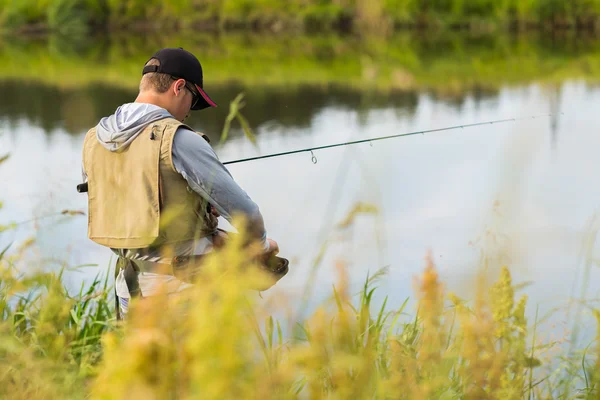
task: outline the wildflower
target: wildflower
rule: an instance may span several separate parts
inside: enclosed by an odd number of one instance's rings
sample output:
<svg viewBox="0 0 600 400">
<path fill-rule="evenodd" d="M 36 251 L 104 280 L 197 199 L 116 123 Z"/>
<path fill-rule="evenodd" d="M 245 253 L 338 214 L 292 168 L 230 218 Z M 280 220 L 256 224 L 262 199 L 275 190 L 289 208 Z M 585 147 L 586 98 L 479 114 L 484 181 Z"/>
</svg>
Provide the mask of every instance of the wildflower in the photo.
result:
<svg viewBox="0 0 600 400">
<path fill-rule="evenodd" d="M 491 288 L 490 296 L 493 319 L 496 324 L 496 336 L 499 338 L 503 338 L 509 335 L 511 330 L 510 321 L 514 304 L 514 291 L 512 285 L 512 281 L 510 273 L 507 267 L 502 267 L 500 280 Z"/>
</svg>

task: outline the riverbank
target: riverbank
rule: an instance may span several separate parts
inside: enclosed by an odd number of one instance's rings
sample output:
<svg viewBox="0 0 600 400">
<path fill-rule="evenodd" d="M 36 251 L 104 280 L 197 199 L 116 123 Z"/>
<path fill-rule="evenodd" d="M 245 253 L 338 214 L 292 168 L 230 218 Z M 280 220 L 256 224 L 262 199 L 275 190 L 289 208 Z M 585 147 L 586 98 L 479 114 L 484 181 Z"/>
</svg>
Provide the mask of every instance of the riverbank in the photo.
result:
<svg viewBox="0 0 600 400">
<path fill-rule="evenodd" d="M 108 32 L 157 32 L 186 30 L 220 32 L 234 30 L 280 32 L 286 31 L 299 32 L 331 31 L 360 33 L 416 30 L 519 31 L 533 30 L 554 31 L 566 30 L 598 32 L 600 25 L 600 0 L 563 0 L 501 1 L 488 0 L 466 1 L 385 0 L 289 0 L 284 2 L 276 0 L 233 0 L 193 2 L 185 0 L 175 0 L 167 2 L 152 2 L 141 0 L 118 2 L 102 0 L 60 0 L 48 1 L 22 0 L 18 1 L 0 0 L 0 30 L 21 34 L 59 32 L 73 34 L 83 34 L 101 31 Z"/>
<path fill-rule="evenodd" d="M 417 35 L 398 35 L 386 40 L 374 37 L 363 39 L 334 35 L 313 37 L 282 35 L 276 37 L 261 35 L 200 35 L 202 36 L 140 37 L 106 36 L 83 42 L 63 41 L 58 37 L 0 43 L 0 109 L 0 116 L 16 123 L 20 117 L 38 123 L 48 132 L 60 126 L 73 134 L 78 134 L 102 117 L 114 111 L 115 104 L 135 98 L 141 67 L 152 53 L 162 46 L 182 46 L 198 54 L 204 67 L 206 89 L 219 105 L 228 104 L 239 92 L 245 92 L 247 102 L 244 113 L 253 127 L 260 126 L 278 115 L 283 125 L 304 126 L 317 114 L 326 98 L 333 98 L 339 107 L 366 110 L 393 107 L 408 115 L 414 113 L 418 98 L 425 94 L 457 108 L 469 98 L 477 102 L 495 98 L 501 88 L 539 85 L 555 92 L 566 80 L 577 80 L 592 84 L 600 81 L 600 41 L 571 38 L 549 40 L 541 36 L 527 35 L 517 38 L 505 35 L 485 36 L 445 35 L 434 37 L 421 37 Z M 223 106 L 192 120 L 212 133 L 220 132 L 229 107 Z"/>
<path fill-rule="evenodd" d="M 5 80 L 21 80 L 41 83 L 66 89 L 100 84 L 132 89 L 137 87 L 141 67 L 152 53 L 162 46 L 181 46 L 197 54 L 204 67 L 206 88 L 236 83 L 249 89 L 272 87 L 293 87 L 308 86 L 319 87 L 340 86 L 360 91 L 378 91 L 382 92 L 424 90 L 447 96 L 458 95 L 474 90 L 494 90 L 505 85 L 529 83 L 557 83 L 567 79 L 597 80 L 600 76 L 600 41 L 578 37 L 548 38 L 543 35 L 526 35 L 515 37 L 508 35 L 438 35 L 434 36 L 398 35 L 385 39 L 376 37 L 358 38 L 351 36 L 241 35 L 193 35 L 190 31 L 188 35 L 164 36 L 102 36 L 90 40 L 66 41 L 56 36 L 34 40 L 0 40 L 0 76 Z"/>
</svg>

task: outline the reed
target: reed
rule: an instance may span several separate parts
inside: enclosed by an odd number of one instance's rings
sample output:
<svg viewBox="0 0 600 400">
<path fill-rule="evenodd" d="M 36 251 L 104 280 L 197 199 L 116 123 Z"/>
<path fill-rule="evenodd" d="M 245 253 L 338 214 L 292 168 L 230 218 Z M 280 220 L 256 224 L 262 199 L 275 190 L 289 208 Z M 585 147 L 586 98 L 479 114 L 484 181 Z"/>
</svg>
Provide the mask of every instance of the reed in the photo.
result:
<svg viewBox="0 0 600 400">
<path fill-rule="evenodd" d="M 468 302 L 446 291 L 431 258 L 427 257 L 424 271 L 415 282 L 414 313 L 408 313 L 409 299 L 391 308 L 386 297 L 377 308 L 373 301 L 378 282 L 386 276 L 383 270 L 367 278 L 357 298 L 350 294 L 344 261 L 338 262 L 338 278 L 330 299 L 319 306 L 305 321 L 278 320 L 246 290 L 248 282 L 263 278 L 252 268 L 241 236 L 207 260 L 201 277 L 203 284 L 174 298 L 161 295 L 133 303 L 126 324 L 116 325 L 110 310 L 107 280 L 93 280 L 88 288 L 71 297 L 61 286 L 61 273 L 15 274 L 15 268 L 23 248 L 3 255 L 0 261 L 2 280 L 0 291 L 0 363 L 5 372 L 0 375 L 0 395 L 21 399 L 56 397 L 69 399 L 182 398 L 227 399 L 231 398 L 440 399 L 524 399 L 595 398 L 598 394 L 598 339 L 580 353 L 558 354 L 555 343 L 540 343 L 536 335 L 537 322 L 526 319 L 527 297 L 515 298 L 516 288 L 508 268 L 503 267 L 496 283 L 489 287 L 480 282 L 475 300 Z M 277 297 L 274 304 L 282 304 L 286 299 Z"/>
</svg>

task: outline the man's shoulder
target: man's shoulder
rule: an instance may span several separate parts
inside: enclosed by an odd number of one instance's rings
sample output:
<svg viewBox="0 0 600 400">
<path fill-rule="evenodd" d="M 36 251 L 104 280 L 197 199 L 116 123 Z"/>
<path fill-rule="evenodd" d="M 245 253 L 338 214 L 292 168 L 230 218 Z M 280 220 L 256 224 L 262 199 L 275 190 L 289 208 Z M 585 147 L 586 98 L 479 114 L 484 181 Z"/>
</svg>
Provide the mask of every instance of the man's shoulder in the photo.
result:
<svg viewBox="0 0 600 400">
<path fill-rule="evenodd" d="M 90 145 L 90 140 L 95 139 L 96 137 L 96 132 L 97 126 L 93 126 L 95 127 L 89 128 L 84 137 L 84 139 L 83 143 L 84 149 L 89 143 Z"/>
<path fill-rule="evenodd" d="M 182 123 L 178 128 L 175 133 L 175 140 L 179 142 L 185 142 L 188 144 L 193 144 L 194 142 L 198 142 L 201 144 L 210 143 L 210 138 L 205 134 L 201 132 L 196 131 L 187 125 Z M 205 140 L 197 141 L 201 138 Z"/>
<path fill-rule="evenodd" d="M 214 160 L 219 160 L 211 146 L 207 137 L 201 133 L 182 127 L 180 127 L 174 136 L 171 149 L 174 165 L 180 173 L 185 164 L 190 168 L 197 168 L 207 162 L 212 166 Z"/>
</svg>

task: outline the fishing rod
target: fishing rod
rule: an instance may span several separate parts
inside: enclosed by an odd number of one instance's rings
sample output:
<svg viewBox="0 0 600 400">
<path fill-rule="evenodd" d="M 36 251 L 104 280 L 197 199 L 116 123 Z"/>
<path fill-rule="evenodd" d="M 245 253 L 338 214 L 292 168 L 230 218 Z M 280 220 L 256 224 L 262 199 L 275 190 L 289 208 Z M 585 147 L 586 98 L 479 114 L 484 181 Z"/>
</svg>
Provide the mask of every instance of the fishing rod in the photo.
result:
<svg viewBox="0 0 600 400">
<path fill-rule="evenodd" d="M 511 118 L 482 122 L 458 125 L 446 127 L 398 134 L 358 140 L 333 144 L 306 148 L 283 152 L 234 160 L 223 162 L 223 165 L 228 165 L 258 160 L 271 158 L 306 152 L 310 152 L 312 156 L 311 159 L 315 165 L 318 161 L 313 151 L 364 143 L 371 143 L 377 141 L 408 136 L 419 135 L 423 135 L 429 133 L 447 131 L 474 127 L 478 126 L 499 124 L 539 118 L 546 118 L 554 116 L 554 114 L 539 115 L 519 118 Z M 77 192 L 84 193 L 88 191 L 88 183 L 87 182 L 77 185 Z"/>
<path fill-rule="evenodd" d="M 366 143 L 370 143 L 376 141 L 384 140 L 401 137 L 417 135 L 422 135 L 429 133 L 453 130 L 461 129 L 479 126 L 498 124 L 523 120 L 533 119 L 546 117 L 546 118 L 554 116 L 554 114 L 546 114 L 542 115 L 533 116 L 518 118 L 512 118 L 467 124 L 453 126 L 398 134 L 358 140 L 333 144 L 313 147 L 277 153 L 240 159 L 223 162 L 224 165 L 227 165 L 276 157 L 306 152 L 311 152 L 312 155 L 311 160 L 315 165 L 318 161 L 313 152 L 319 150 L 357 144 Z"/>
</svg>

